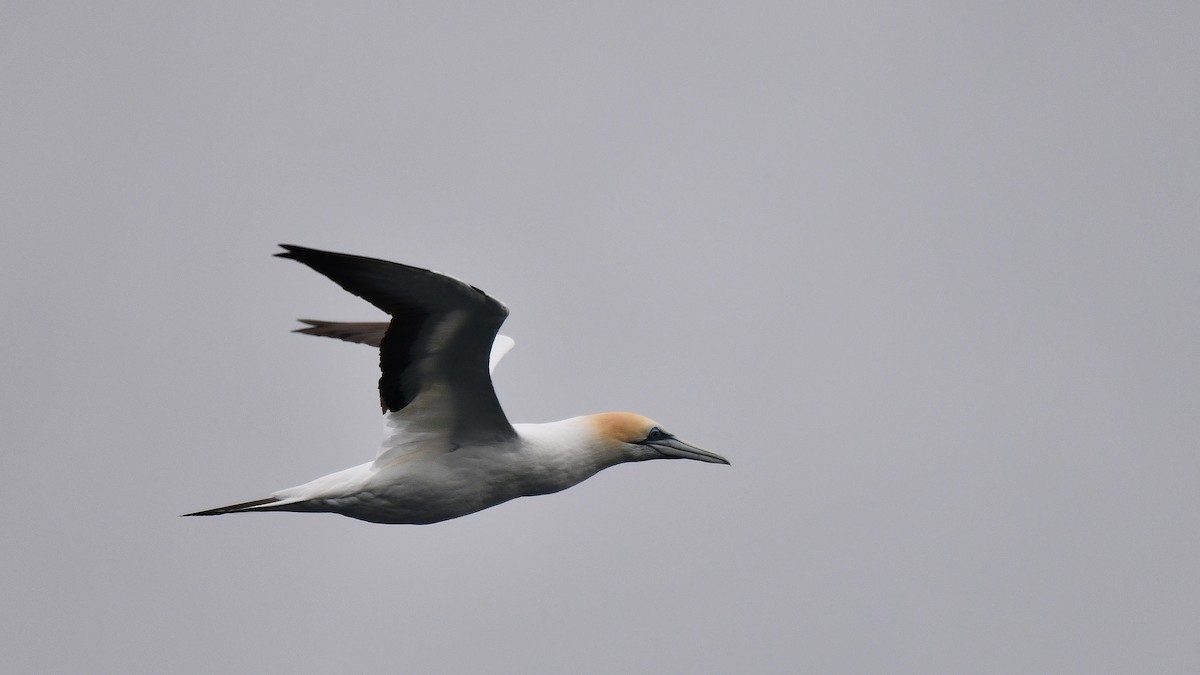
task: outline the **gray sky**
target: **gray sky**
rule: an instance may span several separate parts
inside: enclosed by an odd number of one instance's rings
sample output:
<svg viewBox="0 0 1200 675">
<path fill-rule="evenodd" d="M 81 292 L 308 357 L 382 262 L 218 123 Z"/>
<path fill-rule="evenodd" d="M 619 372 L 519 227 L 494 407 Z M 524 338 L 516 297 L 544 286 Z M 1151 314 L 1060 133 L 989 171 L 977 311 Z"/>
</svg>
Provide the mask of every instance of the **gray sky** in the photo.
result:
<svg viewBox="0 0 1200 675">
<path fill-rule="evenodd" d="M 1195 3 L 336 3 L 8 3 L 0 9 L 0 172 L 3 416 L 0 652 L 11 672 L 470 672 L 1179 673 L 1200 671 L 1200 188 L 1200 11 Z M 276 514 L 181 520 L 177 514 L 253 498 L 371 458 L 381 440 L 372 349 L 288 334 L 295 318 L 372 319 L 375 310 L 304 267 L 270 258 L 278 241 L 375 256 L 454 273 L 507 303 L 516 347 L 497 371 L 499 394 L 513 421 L 544 421 L 604 410 L 636 410 L 733 461 L 733 467 L 667 461 L 617 467 L 559 495 L 527 499 L 433 527 L 377 526 L 331 515 Z"/>
</svg>

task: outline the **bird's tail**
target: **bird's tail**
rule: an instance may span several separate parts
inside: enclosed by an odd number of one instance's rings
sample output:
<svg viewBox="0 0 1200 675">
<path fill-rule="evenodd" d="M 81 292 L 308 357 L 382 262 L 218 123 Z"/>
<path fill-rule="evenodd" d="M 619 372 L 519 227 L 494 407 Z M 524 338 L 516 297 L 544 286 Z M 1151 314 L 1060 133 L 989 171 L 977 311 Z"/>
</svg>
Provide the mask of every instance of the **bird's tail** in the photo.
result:
<svg viewBox="0 0 1200 675">
<path fill-rule="evenodd" d="M 283 500 L 273 497 L 268 497 L 268 498 L 216 508 L 208 510 L 186 514 L 182 516 L 209 516 L 251 511 L 272 510 L 267 506 Z"/>
</svg>

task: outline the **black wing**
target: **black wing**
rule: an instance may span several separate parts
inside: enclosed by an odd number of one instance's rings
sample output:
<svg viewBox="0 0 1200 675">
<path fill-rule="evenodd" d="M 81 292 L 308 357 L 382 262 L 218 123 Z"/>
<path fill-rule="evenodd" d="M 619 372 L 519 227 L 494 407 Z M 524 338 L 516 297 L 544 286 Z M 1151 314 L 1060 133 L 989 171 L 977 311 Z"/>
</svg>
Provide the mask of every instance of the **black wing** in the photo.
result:
<svg viewBox="0 0 1200 675">
<path fill-rule="evenodd" d="M 398 413 L 426 393 L 429 404 L 437 407 L 422 414 L 432 414 L 450 427 L 444 430 L 455 441 L 470 440 L 493 441 L 516 436 L 496 398 L 489 371 L 489 354 L 496 335 L 508 312 L 504 305 L 474 287 L 447 276 L 424 269 L 376 259 L 281 244 L 287 252 L 276 255 L 303 263 L 392 316 L 379 345 L 381 374 L 379 387 L 383 412 Z M 329 336 L 365 342 L 352 336 Z"/>
</svg>

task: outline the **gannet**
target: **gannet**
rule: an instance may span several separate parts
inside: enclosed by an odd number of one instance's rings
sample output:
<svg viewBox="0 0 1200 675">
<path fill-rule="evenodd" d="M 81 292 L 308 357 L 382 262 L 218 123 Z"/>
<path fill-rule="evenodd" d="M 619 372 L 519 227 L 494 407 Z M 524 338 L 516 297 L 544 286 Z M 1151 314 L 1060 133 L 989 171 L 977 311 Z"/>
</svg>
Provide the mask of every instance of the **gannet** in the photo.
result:
<svg viewBox="0 0 1200 675">
<path fill-rule="evenodd" d="M 544 424 L 509 424 L 494 391 L 490 372 L 514 343 L 497 332 L 508 314 L 507 307 L 475 287 L 438 272 L 387 261 L 284 244 L 276 256 L 301 262 L 390 315 L 390 321 L 349 323 L 308 320 L 296 332 L 376 346 L 380 354 L 379 394 L 388 434 L 374 460 L 256 500 L 184 515 L 199 516 L 268 511 L 329 512 L 380 524 L 428 524 L 464 516 L 517 498 L 559 492 L 619 463 L 660 459 L 688 459 L 729 465 L 727 459 L 678 439 L 653 420 L 635 413 L 615 412 L 587 415 Z"/>
</svg>

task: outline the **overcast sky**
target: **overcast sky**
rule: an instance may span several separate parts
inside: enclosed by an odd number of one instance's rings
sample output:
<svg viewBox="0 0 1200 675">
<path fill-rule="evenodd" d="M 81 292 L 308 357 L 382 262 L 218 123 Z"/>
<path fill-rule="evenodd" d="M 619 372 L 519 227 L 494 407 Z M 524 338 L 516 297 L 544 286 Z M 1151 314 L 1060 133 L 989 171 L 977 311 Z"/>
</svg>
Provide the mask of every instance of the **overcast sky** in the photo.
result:
<svg viewBox="0 0 1200 675">
<path fill-rule="evenodd" d="M 9 672 L 825 673 L 1200 673 L 1200 7 L 1195 2 L 547 3 L 70 3 L 37 1 L 0 6 L 0 297 L 3 301 L 0 653 Z M 608 410 L 635 410 L 734 463 L 654 462 L 616 467 L 572 489 L 431 526 L 378 526 L 332 515 L 270 514 L 182 520 L 176 515 L 257 497 L 372 458 L 381 438 L 373 349 L 287 333 L 297 317 L 363 321 L 377 311 L 301 265 L 271 258 L 279 241 L 385 258 L 454 274 L 507 303 L 516 347 L 496 372 L 498 393 L 512 421 L 537 422 Z"/>
</svg>

